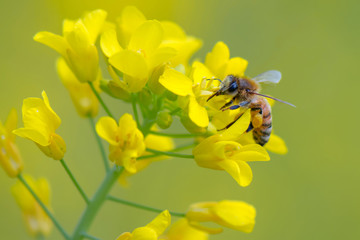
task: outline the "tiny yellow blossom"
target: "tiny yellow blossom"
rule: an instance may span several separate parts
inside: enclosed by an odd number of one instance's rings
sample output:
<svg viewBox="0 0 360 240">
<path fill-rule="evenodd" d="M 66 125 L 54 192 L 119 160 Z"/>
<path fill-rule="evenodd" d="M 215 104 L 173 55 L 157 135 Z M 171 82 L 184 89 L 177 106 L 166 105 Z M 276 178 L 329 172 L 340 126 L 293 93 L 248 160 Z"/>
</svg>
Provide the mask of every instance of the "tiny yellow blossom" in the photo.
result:
<svg viewBox="0 0 360 240">
<path fill-rule="evenodd" d="M 272 132 L 269 140 L 264 146 L 265 149 L 271 152 L 282 155 L 287 154 L 288 150 L 288 149 L 284 140 L 279 136 Z M 250 144 L 254 144 L 255 142 L 253 138 L 252 132 L 247 132 L 249 133 L 245 133 L 236 140 L 238 142 L 243 145 Z"/>
<path fill-rule="evenodd" d="M 24 128 L 20 128 L 13 131 L 13 133 L 21 137 L 29 139 L 35 142 L 42 152 L 46 155 L 56 160 L 61 160 L 66 152 L 66 146 L 64 141 L 62 137 L 55 133 L 55 130 L 61 125 L 61 120 L 57 114 L 53 110 L 50 105 L 48 98 L 44 90 L 42 93 L 43 100 L 39 98 L 28 98 L 23 101 L 22 112 Z"/>
<path fill-rule="evenodd" d="M 199 166 L 216 170 L 225 170 L 236 180 L 239 185 L 244 187 L 249 185 L 251 183 L 253 175 L 250 167 L 247 162 L 258 161 L 267 161 L 271 159 L 264 148 L 257 144 L 242 145 L 234 140 L 244 132 L 248 126 L 250 119 L 250 111 L 247 111 L 244 116 L 228 129 L 219 134 L 214 135 L 203 140 L 193 149 L 194 159 Z"/>
<path fill-rule="evenodd" d="M 104 117 L 100 118 L 96 125 L 96 130 L 99 136 L 101 137 L 109 143 L 109 159 L 119 166 L 124 166 L 125 170 L 131 173 L 136 173 L 137 170 L 136 165 L 136 158 L 142 155 L 145 149 L 144 137 L 142 133 L 137 127 L 136 123 L 133 119 L 131 115 L 126 113 L 119 120 L 119 124 L 112 118 L 108 117 Z"/>
<path fill-rule="evenodd" d="M 57 62 L 57 68 L 58 74 L 62 82 L 69 92 L 69 93 L 79 115 L 83 117 L 94 117 L 98 114 L 99 104 L 98 100 L 88 84 L 80 82 L 78 80 L 71 70 L 68 66 L 66 62 L 63 58 L 59 58 Z M 99 78 L 94 85 L 99 86 Z M 99 93 L 99 88 L 98 91 Z"/>
<path fill-rule="evenodd" d="M 170 240 L 207 240 L 208 238 L 208 233 L 197 229 L 193 227 L 190 226 L 186 218 L 182 218 L 176 222 L 172 225 L 171 226 L 169 230 L 165 235 L 165 239 Z"/>
<path fill-rule="evenodd" d="M 107 14 L 104 10 L 99 9 L 85 14 L 83 18 L 76 20 L 78 21 L 65 20 L 63 24 L 63 37 L 49 32 L 40 32 L 35 35 L 34 40 L 48 46 L 58 52 L 66 61 L 68 65 L 79 81 L 84 82 L 93 82 L 98 78 L 99 70 L 99 61 L 98 52 L 95 43 L 99 34 L 103 29 L 103 28 Z"/>
<path fill-rule="evenodd" d="M 52 221 L 43 210 L 31 194 L 19 180 L 11 189 L 13 195 L 22 212 L 28 229 L 31 234 L 35 236 L 40 234 L 41 235 L 49 235 L 52 228 Z M 50 187 L 48 181 L 44 178 L 40 178 L 35 181 L 32 177 L 28 176 L 24 176 L 24 178 L 30 186 L 39 197 L 42 202 L 50 209 Z"/>
<path fill-rule="evenodd" d="M 0 163 L 3 168 L 9 177 L 16 177 L 22 171 L 23 167 L 23 162 L 16 144 L 15 143 L 15 135 L 11 132 L 17 127 L 17 114 L 15 109 L 12 109 L 9 114 L 4 126 L 0 120 Z"/>
<path fill-rule="evenodd" d="M 241 201 L 236 201 L 224 200 L 219 202 L 202 202 L 193 204 L 187 212 L 186 217 L 190 225 L 200 230 L 207 232 L 211 234 L 216 234 L 221 232 L 224 230 L 221 228 L 212 228 L 201 225 L 200 223 L 205 222 L 213 222 L 221 226 L 248 233 L 252 232 L 255 223 L 256 211 L 254 207 L 246 203 Z"/>
<path fill-rule="evenodd" d="M 173 149 L 174 147 L 174 143 L 171 137 L 160 136 L 152 134 L 148 134 L 145 138 L 145 144 L 148 148 L 160 151 L 169 151 Z M 155 157 L 147 158 L 136 161 L 135 165 L 136 169 L 136 173 L 144 169 L 154 162 L 164 160 L 169 158 L 170 157 L 164 155 L 160 155 Z M 135 174 L 127 171 L 125 171 L 120 175 L 119 179 L 120 185 L 121 183 L 124 187 L 128 185 L 127 178 Z M 154 153 L 146 152 L 145 152 L 141 155 L 144 156 L 152 155 Z M 152 130 L 155 131 L 157 130 L 156 127 L 153 127 Z"/>
<path fill-rule="evenodd" d="M 161 213 L 151 222 L 144 227 L 140 227 L 135 229 L 132 233 L 128 232 L 126 232 L 120 235 L 116 240 L 155 240 L 159 239 L 159 237 L 171 223 L 171 218 L 170 214 L 167 209 Z"/>
</svg>

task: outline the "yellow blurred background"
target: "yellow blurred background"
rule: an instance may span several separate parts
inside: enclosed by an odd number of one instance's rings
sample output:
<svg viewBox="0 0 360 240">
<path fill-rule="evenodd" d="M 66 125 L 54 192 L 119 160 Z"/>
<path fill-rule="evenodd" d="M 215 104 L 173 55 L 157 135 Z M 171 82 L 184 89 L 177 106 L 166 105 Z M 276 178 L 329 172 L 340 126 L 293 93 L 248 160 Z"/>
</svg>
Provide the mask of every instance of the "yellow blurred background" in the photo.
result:
<svg viewBox="0 0 360 240">
<path fill-rule="evenodd" d="M 122 188 L 117 183 L 112 194 L 126 199 L 164 209 L 183 212 L 192 202 L 228 199 L 245 200 L 257 208 L 257 222 L 253 233 L 247 234 L 228 229 L 222 234 L 213 236 L 209 239 L 249 239 L 253 240 L 290 239 L 294 240 L 315 239 L 360 239 L 360 186 L 360 167 L 357 124 L 360 116 L 357 107 L 360 83 L 357 73 L 360 61 L 359 1 L 311 0 L 298 1 L 280 0 L 226 0 L 120 1 L 73 1 L 18 0 L 20 1 L 1 1 L 0 76 L 0 117 L 3 122 L 13 106 L 20 113 L 23 97 L 39 97 L 43 88 L 47 92 L 52 106 L 63 120 L 59 132 L 67 143 L 68 148 L 65 160 L 87 193 L 91 196 L 104 176 L 101 158 L 87 120 L 78 117 L 68 94 L 58 78 L 55 68 L 56 52 L 32 40 L 34 33 L 44 30 L 61 34 L 61 26 L 63 18 L 77 18 L 86 10 L 102 8 L 109 12 L 109 19 L 115 19 L 124 5 L 136 5 L 149 19 L 170 20 L 178 22 L 188 33 L 204 40 L 204 46 L 196 56 L 203 60 L 205 55 L 217 41 L 223 41 L 229 46 L 232 56 L 240 56 L 250 61 L 246 75 L 253 76 L 270 69 L 279 69 L 284 75 L 279 85 L 264 92 L 296 104 L 296 109 L 279 103 L 273 108 L 275 132 L 285 139 L 290 152 L 284 156 L 272 154 L 270 162 L 251 164 L 255 176 L 251 186 L 242 189 L 227 173 L 197 167 L 193 160 L 173 159 L 151 165 L 147 170 L 131 178 L 129 188 Z M 32 142 L 18 138 L 18 143 L 25 161 L 25 172 L 37 177 L 46 176 L 51 182 L 53 209 L 56 216 L 68 232 L 72 231 L 85 205 L 58 162 L 46 158 Z M 89 233 L 102 239 L 113 239 L 121 233 L 147 224 L 156 214 L 110 202 L 106 202 L 93 224 Z M 29 239 L 22 221 L 21 213 L 10 193 L 10 187 L 15 183 L 0 170 L 0 239 Z M 131 112 L 130 107 L 104 95 L 105 100 L 117 116 L 126 111 Z M 54 229 L 49 239 L 61 239 L 58 230 Z"/>
</svg>

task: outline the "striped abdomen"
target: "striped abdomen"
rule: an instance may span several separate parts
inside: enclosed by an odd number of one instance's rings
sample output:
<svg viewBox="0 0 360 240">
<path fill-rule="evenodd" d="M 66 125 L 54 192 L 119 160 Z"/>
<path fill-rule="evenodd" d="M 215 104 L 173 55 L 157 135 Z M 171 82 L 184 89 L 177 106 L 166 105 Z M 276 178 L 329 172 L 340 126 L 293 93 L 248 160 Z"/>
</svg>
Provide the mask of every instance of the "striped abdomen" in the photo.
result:
<svg viewBox="0 0 360 240">
<path fill-rule="evenodd" d="M 250 107 L 252 111 L 252 125 L 254 126 L 253 133 L 253 137 L 256 143 L 262 146 L 266 144 L 269 140 L 272 130 L 272 125 L 271 108 L 269 104 L 266 99 L 262 98 L 258 98 L 255 102 L 251 103 Z M 254 122 L 258 119 L 255 118 L 261 119 L 262 117 L 262 121 Z"/>
</svg>

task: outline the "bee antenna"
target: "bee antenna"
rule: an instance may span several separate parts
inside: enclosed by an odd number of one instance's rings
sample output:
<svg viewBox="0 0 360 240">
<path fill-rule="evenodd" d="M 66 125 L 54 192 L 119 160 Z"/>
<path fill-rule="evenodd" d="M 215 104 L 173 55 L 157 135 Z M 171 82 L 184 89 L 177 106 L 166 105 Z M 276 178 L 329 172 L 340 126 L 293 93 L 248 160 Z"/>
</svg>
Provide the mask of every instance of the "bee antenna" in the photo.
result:
<svg viewBox="0 0 360 240">
<path fill-rule="evenodd" d="M 250 93 L 261 96 L 263 97 L 272 99 L 276 101 L 284 103 L 293 107 L 297 107 L 296 106 L 288 102 L 281 100 L 280 99 L 269 96 L 254 92 L 250 92 Z"/>
<path fill-rule="evenodd" d="M 207 81 L 210 80 L 217 80 L 221 82 L 222 82 L 222 80 L 218 78 L 209 78 L 211 79 L 206 79 Z"/>
</svg>

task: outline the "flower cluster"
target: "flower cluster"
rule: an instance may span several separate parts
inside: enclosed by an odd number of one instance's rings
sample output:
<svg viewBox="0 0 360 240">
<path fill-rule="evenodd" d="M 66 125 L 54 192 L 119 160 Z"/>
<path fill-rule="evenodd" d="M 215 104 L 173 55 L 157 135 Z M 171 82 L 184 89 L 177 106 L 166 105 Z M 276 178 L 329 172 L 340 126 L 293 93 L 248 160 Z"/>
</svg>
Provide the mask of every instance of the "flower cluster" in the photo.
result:
<svg viewBox="0 0 360 240">
<path fill-rule="evenodd" d="M 80 239 L 84 237 L 96 213 L 105 200 L 109 200 L 160 213 L 155 219 L 145 226 L 120 235 L 117 240 L 144 239 L 164 239 L 175 240 L 208 239 L 209 235 L 222 232 L 224 227 L 248 233 L 254 229 L 256 211 L 254 207 L 242 201 L 226 200 L 215 202 L 203 202 L 192 204 L 185 213 L 176 213 L 134 203 L 109 195 L 109 191 L 116 180 L 127 186 L 127 178 L 146 168 L 153 163 L 174 157 L 193 159 L 199 167 L 226 171 L 239 186 L 246 187 L 252 182 L 253 175 L 249 162 L 270 161 L 269 151 L 284 155 L 287 151 L 285 143 L 279 136 L 271 134 L 268 143 L 261 147 L 254 139 L 252 128 L 264 125 L 260 107 L 250 108 L 246 104 L 229 107 L 234 100 L 241 101 L 230 94 L 218 94 L 219 89 L 228 88 L 224 83 L 229 76 L 246 79 L 245 72 L 248 62 L 241 57 L 230 57 L 230 51 L 225 43 L 219 41 L 207 55 L 204 62 L 190 60 L 202 44 L 200 39 L 187 35 L 178 24 L 168 21 L 148 20 L 137 8 L 131 6 L 124 8 L 116 22 L 106 21 L 107 14 L 103 9 L 86 13 L 80 20 L 64 20 L 62 36 L 47 32 L 39 32 L 33 39 L 59 52 L 60 57 L 57 61 L 57 71 L 62 83 L 68 91 L 80 117 L 89 118 L 101 151 L 106 173 L 103 183 L 90 200 L 64 161 L 66 146 L 64 139 L 54 131 L 60 127 L 61 119 L 50 106 L 46 92 L 42 92 L 42 98 L 26 98 L 22 107 L 22 118 L 24 127 L 16 129 L 17 116 L 15 110 L 11 111 L 5 124 L 0 123 L 0 163 L 9 177 L 18 177 L 20 181 L 13 189 L 13 193 L 24 215 L 30 230 L 33 234 L 43 236 L 48 234 L 53 223 L 66 239 Z M 62 227 L 50 212 L 49 185 L 45 179 L 34 180 L 21 174 L 23 166 L 19 152 L 14 142 L 15 135 L 28 139 L 34 142 L 46 156 L 60 161 L 87 205 L 71 237 Z M 133 114 L 123 113 L 119 119 L 114 116 L 100 94 L 131 103 Z M 166 131 L 173 123 L 173 118 L 179 118 L 187 133 L 170 133 Z M 190 139 L 186 145 L 178 147 L 175 141 L 177 137 Z M 99 113 L 100 104 L 108 116 L 100 116 L 95 124 L 94 119 Z M 100 69 L 100 54 L 104 54 L 106 69 Z M 101 138 L 109 144 L 108 155 L 102 145 Z M 222 227 L 216 228 L 206 226 L 204 222 L 212 222 Z M 171 216 L 182 218 L 171 226 Z M 181 152 L 192 148 L 192 154 Z M 264 104 L 272 104 L 263 98 Z"/>
</svg>

